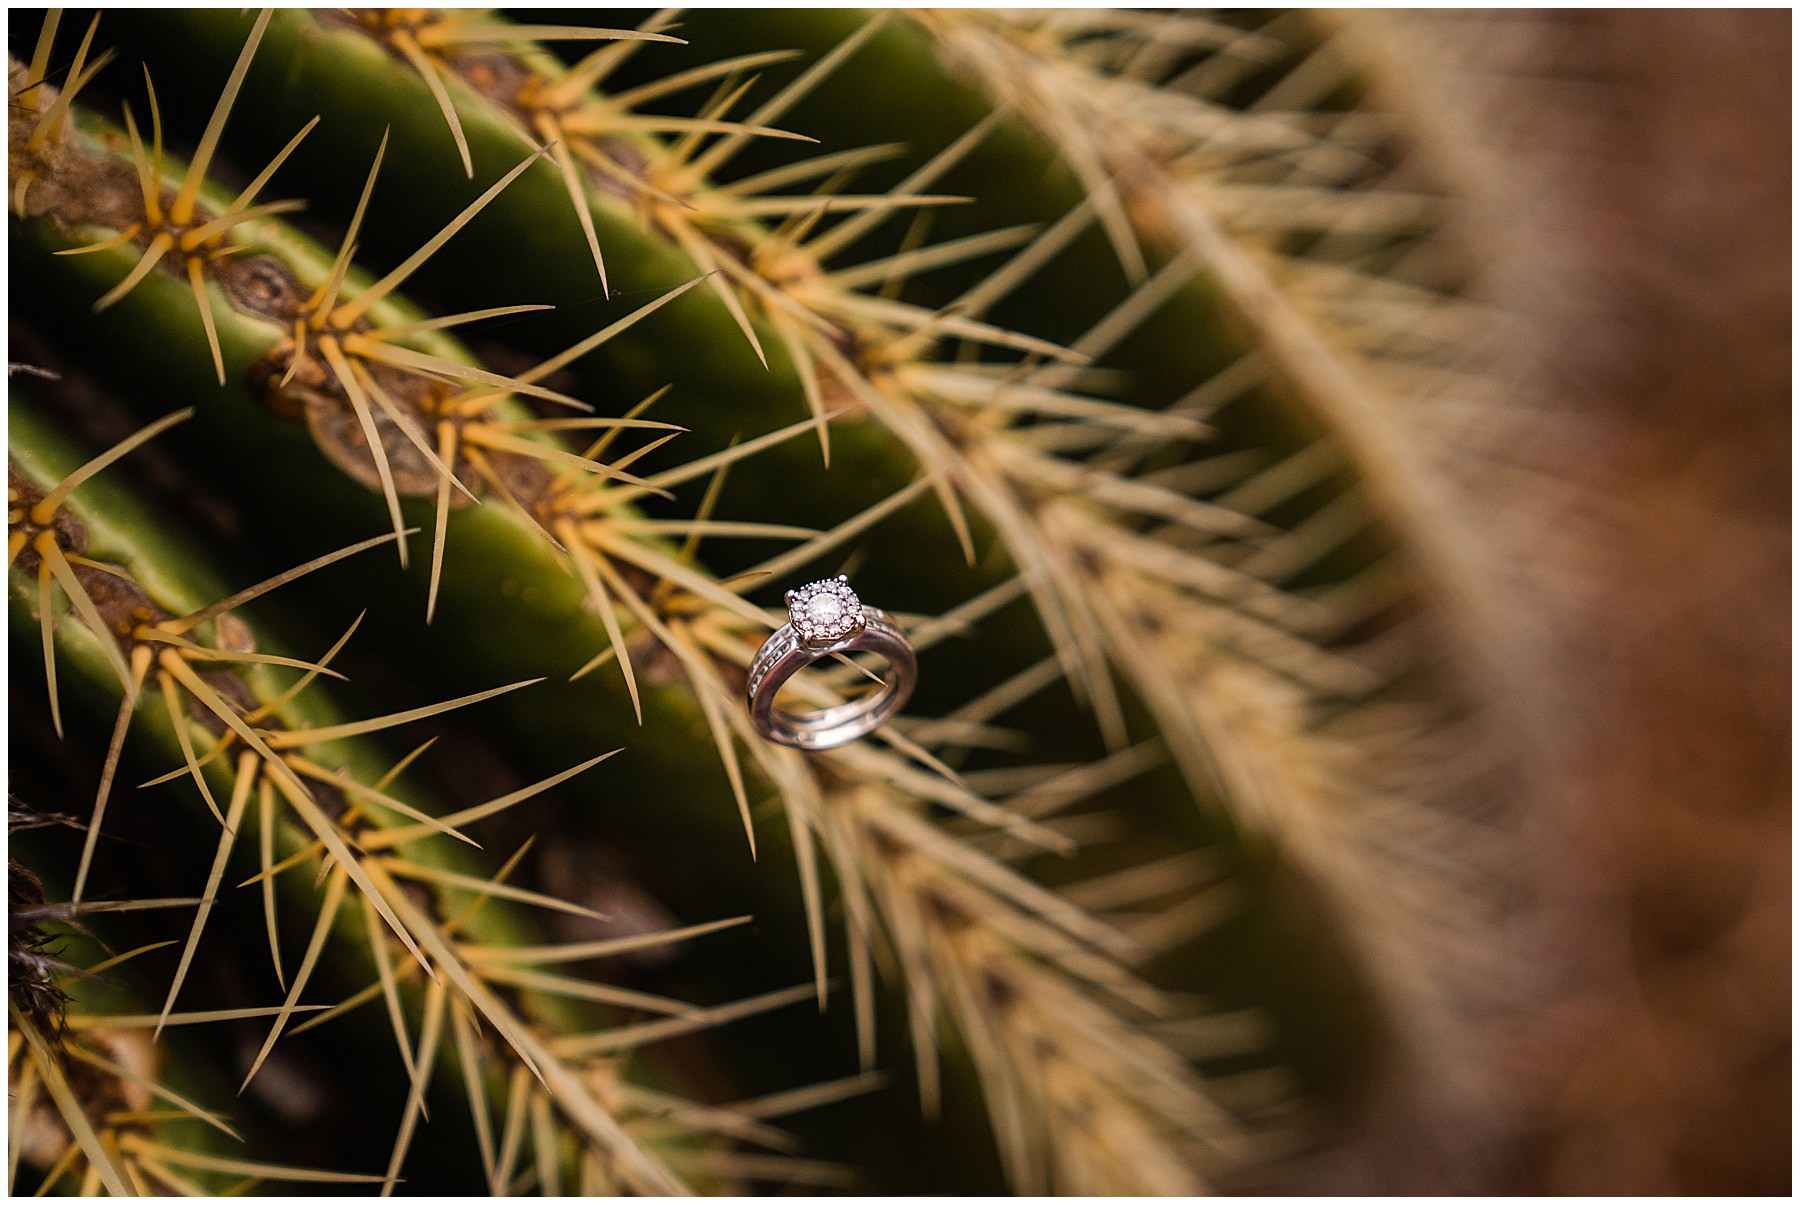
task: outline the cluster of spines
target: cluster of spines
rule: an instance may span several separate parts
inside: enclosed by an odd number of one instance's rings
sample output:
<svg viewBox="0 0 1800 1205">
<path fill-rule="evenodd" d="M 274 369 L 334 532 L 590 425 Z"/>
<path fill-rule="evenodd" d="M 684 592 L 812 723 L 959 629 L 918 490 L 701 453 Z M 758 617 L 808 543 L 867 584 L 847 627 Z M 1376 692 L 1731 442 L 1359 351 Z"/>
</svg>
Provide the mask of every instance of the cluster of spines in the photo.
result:
<svg viewBox="0 0 1800 1205">
<path fill-rule="evenodd" d="M 522 849 L 492 876 L 467 870 L 440 848 L 447 839 L 475 845 L 461 829 L 524 803 L 606 760 L 611 752 L 479 805 L 438 817 L 410 802 L 394 783 L 424 746 L 370 782 L 309 756 L 316 745 L 342 752 L 367 734 L 489 699 L 526 683 L 371 720 L 295 727 L 283 720 L 303 691 L 329 668 L 356 625 L 315 663 L 258 652 L 234 610 L 295 579 L 386 541 L 385 536 L 330 554 L 183 616 L 165 612 L 122 563 L 89 558 L 85 525 L 67 506 L 79 486 L 186 415 L 160 420 L 54 483 L 38 485 L 25 467 L 12 465 L 9 524 L 16 563 L 64 586 L 68 611 L 43 594 L 36 609 L 49 651 L 99 649 L 123 697 L 70 904 L 50 913 L 57 921 L 120 908 L 81 900 L 125 736 L 147 686 L 160 693 L 183 765 L 152 783 L 189 777 L 221 830 L 209 877 L 197 900 L 133 901 L 128 907 L 193 906 L 196 913 L 160 1012 L 126 1015 L 73 1010 L 64 1021 L 73 1038 L 56 1042 L 57 1027 L 13 1011 L 15 1125 L 24 1125 L 47 1100 L 72 1140 L 45 1172 L 45 1184 L 71 1175 L 121 1193 L 154 1185 L 190 1192 L 182 1169 L 278 1180 L 397 1183 L 435 1067 L 459 1063 L 490 1189 L 501 1194 L 533 1182 L 548 1191 L 569 1173 L 589 1192 L 677 1191 L 689 1184 L 828 1175 L 824 1165 L 729 1149 L 739 1139 L 785 1151 L 791 1144 L 760 1120 L 867 1087 L 867 1079 L 825 1084 L 736 1108 L 705 1106 L 630 1083 L 615 1066 L 618 1054 L 811 995 L 810 987 L 705 1009 L 559 972 L 560 965 L 703 936 L 745 918 L 607 940 L 545 945 L 518 945 L 518 926 L 490 923 L 493 912 L 522 905 L 589 914 L 588 909 L 505 882 Z M 67 1082 L 76 1064 L 97 1069 L 237 1139 L 225 1120 L 141 1072 L 113 1065 L 82 1034 L 271 1017 L 271 1028 L 244 1080 L 247 1087 L 283 1032 L 299 1032 L 376 1001 L 383 1002 L 411 1088 L 385 1174 L 320 1172 L 186 1150 L 146 1135 L 136 1116 L 90 1115 L 107 1090 L 92 1088 L 85 1101 Z M 175 1007 L 254 800 L 262 871 L 243 884 L 261 890 L 274 976 L 286 992 L 277 1008 L 181 1012 Z M 351 931 L 373 958 L 376 980 L 330 1008 L 300 1003 L 334 932 Z M 316 866 L 320 883 L 310 939 L 290 977 L 280 950 L 275 886 L 282 875 Z M 585 1028 L 557 999 L 652 1015 L 660 1020 Z M 284 687 L 232 667 L 271 666 L 303 672 Z M 95 977 L 153 945 L 65 974 Z M 505 1083 L 502 1121 L 495 1122 L 489 1080 Z M 222 811 L 213 784 L 229 791 Z"/>
</svg>

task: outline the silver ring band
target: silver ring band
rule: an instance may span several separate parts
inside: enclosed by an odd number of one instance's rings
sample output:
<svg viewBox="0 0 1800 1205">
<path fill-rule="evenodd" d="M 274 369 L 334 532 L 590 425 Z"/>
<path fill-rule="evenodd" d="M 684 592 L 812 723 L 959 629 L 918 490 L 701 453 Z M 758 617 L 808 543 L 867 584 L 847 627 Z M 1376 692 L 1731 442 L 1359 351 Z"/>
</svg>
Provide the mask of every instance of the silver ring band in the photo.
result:
<svg viewBox="0 0 1800 1205">
<path fill-rule="evenodd" d="M 859 605 L 861 623 L 847 617 L 844 627 L 854 624 L 857 630 L 832 642 L 808 641 L 792 621 L 773 632 L 751 663 L 746 689 L 752 721 L 760 733 L 773 741 L 807 750 L 826 750 L 854 741 L 878 728 L 905 704 L 916 683 L 917 669 L 913 649 L 898 626 L 880 609 Z M 786 682 L 806 666 L 834 654 L 869 651 L 886 658 L 891 668 L 880 690 L 869 697 L 801 716 L 774 707 L 775 696 Z"/>
</svg>

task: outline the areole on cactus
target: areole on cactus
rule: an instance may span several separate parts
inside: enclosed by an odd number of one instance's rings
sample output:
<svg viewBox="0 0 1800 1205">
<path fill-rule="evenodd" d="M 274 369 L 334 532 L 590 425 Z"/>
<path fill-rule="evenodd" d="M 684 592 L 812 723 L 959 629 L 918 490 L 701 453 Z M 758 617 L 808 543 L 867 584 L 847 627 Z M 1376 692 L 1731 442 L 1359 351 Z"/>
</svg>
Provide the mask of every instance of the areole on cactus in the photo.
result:
<svg viewBox="0 0 1800 1205">
<path fill-rule="evenodd" d="M 1493 700 L 1530 633 L 1486 588 L 1505 569 L 1435 460 L 1434 432 L 1479 420 L 1433 399 L 1497 397 L 1512 372 L 1454 191 L 1373 90 L 1359 39 L 1306 14 L 730 11 L 547 15 L 400 9 L 14 13 L 9 198 L 14 218 L 8 548 L 14 678 L 14 985 L 10 1054 L 14 1190 L 213 1193 L 295 1181 L 435 1193 L 1035 1192 L 1181 1195 L 1283 1184 L 1300 1152 L 1355 1144 L 1363 1115 L 1417 1129 L 1425 1177 L 1468 1184 L 1511 1138 L 1478 1019 L 1518 1006 L 1491 938 L 1516 850 L 1503 810 L 1522 768 Z M 918 689 L 902 713 L 860 741 L 816 752 L 767 740 L 743 702 L 759 645 L 792 614 L 812 644 L 842 639 L 865 603 L 885 609 L 918 653 Z M 875 690 L 871 666 L 838 654 L 793 679 L 783 706 L 832 707 Z"/>
</svg>

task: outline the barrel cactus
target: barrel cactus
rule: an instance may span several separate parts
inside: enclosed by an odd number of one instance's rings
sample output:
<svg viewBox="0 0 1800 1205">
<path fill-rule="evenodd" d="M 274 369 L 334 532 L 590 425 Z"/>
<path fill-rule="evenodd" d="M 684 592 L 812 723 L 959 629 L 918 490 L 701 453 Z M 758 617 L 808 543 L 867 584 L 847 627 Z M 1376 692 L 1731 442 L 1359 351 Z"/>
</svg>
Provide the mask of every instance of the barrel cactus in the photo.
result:
<svg viewBox="0 0 1800 1205">
<path fill-rule="evenodd" d="M 1701 1086 L 1649 1121 L 1558 1077 L 1612 1035 L 1759 1069 L 1785 1040 L 1782 1018 L 1748 1005 L 1726 1026 L 1677 1029 L 1681 998 L 1632 993 L 1710 955 L 1684 1000 L 1737 973 L 1768 976 L 1777 898 L 1694 886 L 1773 855 L 1769 674 L 1724 670 L 1678 640 L 1613 636 L 1611 663 L 1697 662 L 1736 725 L 1674 722 L 1650 685 L 1616 696 L 1623 727 L 1748 767 L 1710 802 L 1656 803 L 1598 836 L 1637 760 L 1566 716 L 1592 706 L 1589 640 L 1652 564 L 1622 506 L 1651 487 L 1623 446 L 1676 446 L 1678 423 L 1606 408 L 1652 357 L 1615 320 L 1649 312 L 1690 333 L 1709 317 L 1653 279 L 1623 285 L 1547 239 L 1636 203 L 1649 226 L 1708 219 L 1646 203 L 1627 163 L 1588 189 L 1507 138 L 1498 117 L 1565 35 L 1552 21 L 1229 12 L 214 10 L 12 13 L 9 548 L 13 639 L 11 1173 L 14 1190 L 214 1193 L 296 1185 L 411 1193 L 1471 1191 L 1770 1191 L 1781 1160 L 1754 1125 L 1694 1156 L 1696 1141 L 1786 1090 Z M 841 574 L 908 633 L 921 673 L 906 712 L 860 742 L 809 752 L 768 741 L 745 708 L 746 675 L 790 588 Z M 1754 20 L 1595 18 L 1572 78 L 1618 90 L 1620 123 L 1668 153 L 1704 140 L 1644 98 L 1687 78 L 1668 48 L 1692 34 L 1720 66 L 1705 112 L 1767 129 L 1768 53 Z M 1745 181 L 1746 234 L 1718 288 L 1764 314 L 1784 303 L 1756 273 L 1777 187 L 1729 143 L 1714 166 Z M 1766 594 L 1782 521 L 1763 494 L 1737 500 L 1715 563 Z M 881 666 L 839 656 L 788 687 L 810 708 L 862 696 Z M 1780 339 L 1743 326 L 1741 414 L 1766 423 Z M 1696 475 L 1673 491 L 1692 518 L 1728 505 Z M 1612 926 L 1570 884 L 1637 909 Z M 1761 620 L 1731 630 L 1737 650 L 1775 639 Z M 1668 596 L 1703 606 L 1702 585 L 1676 575 Z"/>
</svg>

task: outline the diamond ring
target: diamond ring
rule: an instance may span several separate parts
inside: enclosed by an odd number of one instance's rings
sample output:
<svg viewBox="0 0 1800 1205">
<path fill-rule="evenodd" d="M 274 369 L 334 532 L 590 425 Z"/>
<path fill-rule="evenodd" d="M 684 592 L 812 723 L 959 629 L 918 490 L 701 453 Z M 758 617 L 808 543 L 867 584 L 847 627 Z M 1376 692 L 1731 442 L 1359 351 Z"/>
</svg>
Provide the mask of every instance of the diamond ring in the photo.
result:
<svg viewBox="0 0 1800 1205">
<path fill-rule="evenodd" d="M 762 734 L 772 740 L 798 748 L 818 751 L 844 745 L 878 728 L 902 706 L 913 690 L 917 673 L 914 652 L 903 633 L 882 610 L 864 605 L 842 575 L 808 584 L 787 594 L 789 621 L 771 635 L 752 661 L 746 688 L 752 720 Z M 805 667 L 831 655 L 857 651 L 876 652 L 890 663 L 891 671 L 880 690 L 871 696 L 800 716 L 775 707 L 774 699 L 783 684 Z"/>
</svg>

